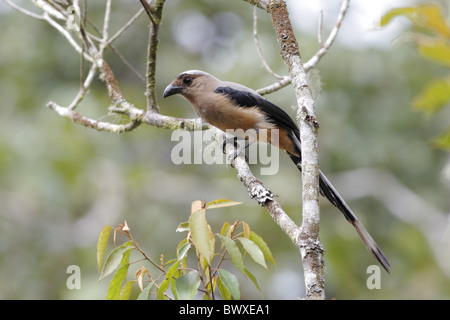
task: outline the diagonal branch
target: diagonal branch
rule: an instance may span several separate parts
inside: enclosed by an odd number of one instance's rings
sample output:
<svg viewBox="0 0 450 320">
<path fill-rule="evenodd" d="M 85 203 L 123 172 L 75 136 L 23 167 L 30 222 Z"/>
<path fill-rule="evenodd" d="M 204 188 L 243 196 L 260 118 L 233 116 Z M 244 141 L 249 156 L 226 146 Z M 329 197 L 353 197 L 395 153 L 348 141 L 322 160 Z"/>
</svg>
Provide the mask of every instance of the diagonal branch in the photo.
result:
<svg viewBox="0 0 450 320">
<path fill-rule="evenodd" d="M 247 189 L 251 198 L 256 200 L 261 206 L 265 207 L 272 218 L 278 225 L 289 237 L 296 246 L 300 246 L 299 237 L 301 230 L 285 212 L 280 205 L 274 198 L 274 194 L 269 189 L 265 187 L 263 183 L 254 176 L 244 156 L 241 155 L 236 157 L 232 163 L 238 174 L 237 176 Z M 237 149 L 232 143 L 227 143 L 224 150 L 227 157 L 229 159 L 236 155 Z M 222 131 L 220 136 L 219 131 L 216 135 L 216 140 L 220 144 L 226 137 Z"/>
</svg>

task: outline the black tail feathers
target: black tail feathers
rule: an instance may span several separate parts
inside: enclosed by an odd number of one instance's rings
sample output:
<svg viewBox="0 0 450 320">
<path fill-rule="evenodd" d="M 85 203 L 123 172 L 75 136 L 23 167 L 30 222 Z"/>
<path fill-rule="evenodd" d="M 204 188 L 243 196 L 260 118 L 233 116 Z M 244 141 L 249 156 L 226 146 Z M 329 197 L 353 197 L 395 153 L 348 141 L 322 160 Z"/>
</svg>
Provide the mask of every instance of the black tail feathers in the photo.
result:
<svg viewBox="0 0 450 320">
<path fill-rule="evenodd" d="M 345 218 L 353 225 L 366 247 L 374 256 L 389 274 L 390 270 L 390 265 L 389 260 L 370 235 L 359 220 L 333 186 L 326 176 L 320 171 L 319 184 L 321 194 L 325 197 L 344 214 Z M 301 171 L 301 159 L 293 155 L 290 155 L 292 160 Z"/>
</svg>

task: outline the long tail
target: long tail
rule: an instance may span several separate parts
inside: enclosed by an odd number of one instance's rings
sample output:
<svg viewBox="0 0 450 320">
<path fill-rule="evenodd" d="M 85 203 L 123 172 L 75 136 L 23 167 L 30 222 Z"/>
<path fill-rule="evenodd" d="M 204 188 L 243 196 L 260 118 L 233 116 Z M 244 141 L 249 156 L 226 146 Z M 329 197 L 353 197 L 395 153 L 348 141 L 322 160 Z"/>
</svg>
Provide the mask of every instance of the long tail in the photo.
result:
<svg viewBox="0 0 450 320">
<path fill-rule="evenodd" d="M 389 274 L 390 270 L 390 262 L 386 256 L 359 220 L 333 186 L 326 176 L 320 170 L 319 185 L 321 194 L 325 197 L 344 214 L 345 218 L 353 225 L 366 247 L 380 263 Z M 292 160 L 301 171 L 301 158 L 290 154 Z M 300 145 L 299 141 L 294 141 L 298 149 L 300 149 Z"/>
</svg>

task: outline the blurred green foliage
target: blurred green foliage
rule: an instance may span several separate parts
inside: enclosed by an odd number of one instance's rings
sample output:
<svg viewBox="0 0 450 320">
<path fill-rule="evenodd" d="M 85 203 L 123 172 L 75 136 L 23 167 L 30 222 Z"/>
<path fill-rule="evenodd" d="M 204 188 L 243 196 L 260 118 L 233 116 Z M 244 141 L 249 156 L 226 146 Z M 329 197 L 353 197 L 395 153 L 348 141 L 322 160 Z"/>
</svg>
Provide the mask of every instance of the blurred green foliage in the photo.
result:
<svg viewBox="0 0 450 320">
<path fill-rule="evenodd" d="M 395 16 L 404 16 L 411 20 L 413 24 L 412 33 L 410 32 L 405 36 L 416 43 L 418 52 L 425 57 L 447 68 L 448 72 L 450 67 L 450 21 L 446 20 L 442 6 L 436 3 L 419 5 L 415 7 L 410 7 L 393 9 L 386 14 L 381 20 L 381 25 L 387 25 Z M 450 71 L 444 77 L 430 80 L 420 92 L 415 97 L 413 101 L 414 108 L 429 115 L 435 115 L 444 107 L 450 105 Z M 434 139 L 434 145 L 440 148 L 450 150 L 450 126 L 448 126 L 444 132 Z"/>
<path fill-rule="evenodd" d="M 175 165 L 170 162 L 171 132 L 144 125 L 130 133 L 119 135 L 97 132 L 71 123 L 45 107 L 47 100 L 67 105 L 78 91 L 80 59 L 66 41 L 47 24 L 23 15 L 0 2 L 0 176 L 0 299 L 102 299 L 109 283 L 97 281 L 96 244 L 98 234 L 105 225 L 114 225 L 127 220 L 140 244 L 149 253 L 170 255 L 184 236 L 175 231 L 180 222 L 188 219 L 190 203 L 196 199 L 226 198 L 244 202 L 242 206 L 226 208 L 207 219 L 215 231 L 226 221 L 244 220 L 267 241 L 279 269 L 257 277 L 265 298 L 291 299 L 303 296 L 302 268 L 298 251 L 265 211 L 250 199 L 232 168 L 221 165 Z M 366 268 L 375 262 L 341 214 L 323 201 L 321 234 L 327 267 L 326 292 L 329 299 L 450 299 L 448 235 L 449 190 L 449 156 L 447 152 L 433 148 L 429 140 L 448 129 L 449 108 L 441 108 L 435 117 L 425 117 L 409 107 L 424 86 L 449 73 L 440 64 L 423 59 L 412 44 L 395 47 L 358 47 L 356 37 L 352 48 L 343 45 L 338 36 L 336 43 L 318 66 L 323 85 L 317 112 L 320 128 L 321 166 L 391 260 L 392 274 L 382 274 L 381 290 L 368 290 Z M 243 1 L 167 0 L 161 28 L 157 70 L 158 99 L 162 114 L 180 117 L 195 117 L 191 108 L 183 99 L 161 100 L 164 88 L 181 70 L 202 69 L 222 78 L 256 88 L 271 84 L 275 80 L 262 69 L 252 38 L 252 7 Z M 279 174 L 261 178 L 294 220 L 300 223 L 300 174 L 282 154 Z M 148 20 L 143 14 L 114 45 L 144 75 Z M 348 185 L 338 178 L 356 168 L 378 168 L 411 193 L 397 194 L 393 184 L 376 186 L 367 181 L 360 182 L 386 194 L 386 201 Z M 109 51 L 106 56 L 126 97 L 137 106 L 145 108 L 144 85 Z M 259 11 L 259 36 L 267 61 L 277 73 L 286 74 L 269 16 Z M 93 118 L 112 121 L 121 121 L 107 112 L 109 102 L 102 83 L 98 80 L 80 107 L 80 111 Z M 112 30 L 117 30 L 141 7 L 138 1 L 113 1 Z M 267 97 L 295 117 L 295 98 L 290 86 Z M 308 58 L 319 48 L 315 34 L 296 30 L 304 59 Z M 79 265 L 81 272 L 81 289 L 69 290 L 66 285 L 68 265 Z M 100 26 L 104 7 L 102 1 L 89 2 L 89 17 Z M 260 292 L 243 278 L 241 299 L 260 298 Z M 412 194 L 428 206 L 421 216 L 410 206 Z M 35 10 L 30 1 L 19 1 L 30 10 Z M 293 21 L 299 18 L 292 12 Z"/>
</svg>

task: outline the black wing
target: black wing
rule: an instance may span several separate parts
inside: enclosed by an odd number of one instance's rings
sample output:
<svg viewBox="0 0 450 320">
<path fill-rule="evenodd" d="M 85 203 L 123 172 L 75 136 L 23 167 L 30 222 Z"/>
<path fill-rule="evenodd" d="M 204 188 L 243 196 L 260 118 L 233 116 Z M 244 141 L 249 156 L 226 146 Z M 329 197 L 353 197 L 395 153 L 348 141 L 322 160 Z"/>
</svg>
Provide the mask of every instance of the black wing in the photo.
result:
<svg viewBox="0 0 450 320">
<path fill-rule="evenodd" d="M 215 91 L 215 93 L 221 94 L 226 96 L 237 105 L 241 107 L 257 107 L 261 109 L 267 116 L 267 120 L 272 123 L 276 125 L 294 132 L 297 137 L 299 137 L 299 131 L 297 126 L 290 116 L 282 109 L 261 96 L 252 92 L 243 90 L 238 90 L 228 86 L 224 87 L 218 87 Z"/>
</svg>

